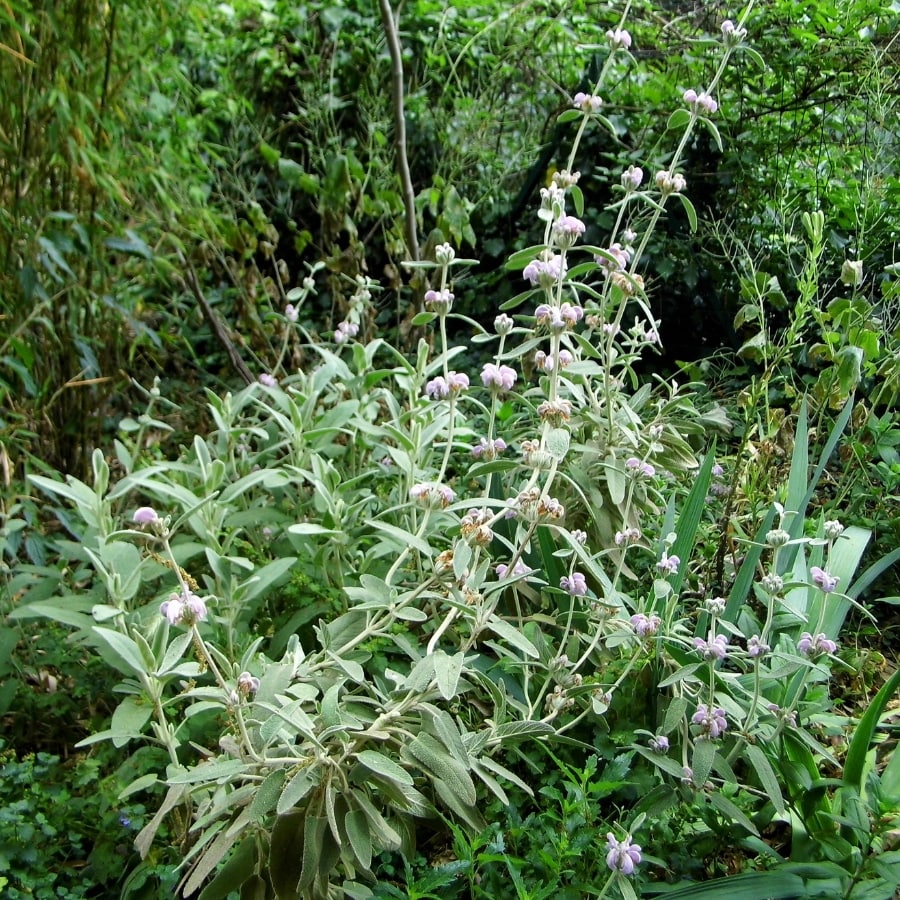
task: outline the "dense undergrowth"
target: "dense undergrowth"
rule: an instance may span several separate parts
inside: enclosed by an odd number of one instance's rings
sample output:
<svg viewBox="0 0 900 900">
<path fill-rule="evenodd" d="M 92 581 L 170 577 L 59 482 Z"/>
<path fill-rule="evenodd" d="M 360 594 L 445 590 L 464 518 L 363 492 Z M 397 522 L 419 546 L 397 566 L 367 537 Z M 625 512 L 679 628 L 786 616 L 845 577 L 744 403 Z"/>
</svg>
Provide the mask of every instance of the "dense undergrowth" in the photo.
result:
<svg viewBox="0 0 900 900">
<path fill-rule="evenodd" d="M 531 2 L 496 9 L 421 2 L 391 6 L 167 1 L 159 5 L 17 4 L 0 8 L 0 72 L 11 98 L 0 113 L 2 580 L 0 639 L 0 886 L 9 898 L 198 896 L 202 898 L 427 897 L 892 897 L 900 884 L 900 760 L 896 746 L 900 353 L 897 275 L 897 4 L 766 2 L 745 7 Z"/>
</svg>

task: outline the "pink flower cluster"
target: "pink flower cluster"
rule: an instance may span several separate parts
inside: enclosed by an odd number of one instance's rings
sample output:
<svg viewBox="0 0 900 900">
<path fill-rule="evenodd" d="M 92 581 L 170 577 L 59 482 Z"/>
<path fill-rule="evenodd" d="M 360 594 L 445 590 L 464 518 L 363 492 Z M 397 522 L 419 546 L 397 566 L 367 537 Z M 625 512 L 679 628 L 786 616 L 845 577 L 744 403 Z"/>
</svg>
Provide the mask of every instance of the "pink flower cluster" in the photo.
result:
<svg viewBox="0 0 900 900">
<path fill-rule="evenodd" d="M 180 594 L 172 592 L 168 600 L 162 603 L 160 609 L 161 614 L 173 625 L 180 624 L 190 626 L 206 619 L 207 615 L 207 608 L 204 600 L 186 588 Z"/>
<path fill-rule="evenodd" d="M 630 836 L 626 836 L 622 841 L 617 841 L 612 833 L 607 833 L 608 851 L 606 859 L 608 868 L 614 872 L 620 872 L 625 875 L 631 875 L 642 859 L 640 845 L 631 842 Z"/>
<path fill-rule="evenodd" d="M 728 728 L 728 724 L 725 711 L 720 708 L 711 709 L 704 704 L 699 704 L 696 712 L 692 718 L 692 723 L 700 726 L 702 736 L 714 740 L 724 735 Z"/>
<path fill-rule="evenodd" d="M 718 104 L 708 93 L 704 91 L 698 94 L 694 89 L 689 89 L 684 92 L 683 97 L 684 101 L 696 112 L 703 113 L 710 115 L 714 114 L 718 108 Z"/>
<path fill-rule="evenodd" d="M 486 363 L 482 369 L 481 378 L 484 386 L 493 391 L 501 392 L 511 390 L 517 379 L 517 374 L 514 369 L 508 366 L 491 363 Z"/>
<path fill-rule="evenodd" d="M 601 98 L 597 95 L 587 94 L 583 92 L 577 92 L 573 99 L 573 106 L 587 113 L 597 113 L 601 107 L 603 102 Z"/>
<path fill-rule="evenodd" d="M 428 397 L 435 400 L 444 399 L 469 387 L 469 377 L 463 373 L 458 373 L 453 371 L 448 373 L 447 378 L 438 376 L 428 382 L 425 387 L 425 392 Z"/>
</svg>

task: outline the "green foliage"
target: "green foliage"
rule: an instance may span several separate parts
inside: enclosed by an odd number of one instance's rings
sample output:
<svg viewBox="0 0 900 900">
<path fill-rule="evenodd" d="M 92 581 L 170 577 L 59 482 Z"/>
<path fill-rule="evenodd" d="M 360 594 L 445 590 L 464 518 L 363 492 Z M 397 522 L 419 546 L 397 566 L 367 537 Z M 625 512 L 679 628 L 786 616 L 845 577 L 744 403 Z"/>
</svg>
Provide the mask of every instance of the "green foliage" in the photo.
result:
<svg viewBox="0 0 900 900">
<path fill-rule="evenodd" d="M 46 463 L 28 472 L 32 494 L 2 507 L 3 609 L 0 704 L 14 724 L 26 707 L 44 715 L 62 683 L 91 756 L 65 784 L 57 759 L 9 757 L 9 783 L 35 778 L 37 800 L 11 804 L 3 877 L 16 891 L 71 890 L 33 862 L 19 834 L 55 836 L 62 828 L 37 810 L 40 791 L 51 793 L 69 830 L 85 814 L 108 834 L 126 799 L 140 858 L 126 875 L 110 865 L 99 840 L 84 872 L 131 898 L 166 894 L 260 898 L 492 896 L 618 896 L 631 900 L 666 879 L 674 896 L 714 896 L 725 872 L 739 896 L 876 895 L 896 887 L 896 760 L 883 746 L 892 675 L 857 722 L 833 705 L 831 676 L 859 658 L 846 644 L 845 622 L 898 555 L 865 560 L 884 507 L 865 503 L 858 475 L 831 478 L 836 451 L 885 464 L 876 477 L 893 487 L 897 334 L 888 330 L 893 273 L 877 297 L 857 259 L 843 260 L 841 289 L 827 283 L 835 243 L 827 216 L 807 202 L 777 278 L 755 264 L 760 218 L 725 243 L 741 277 L 739 395 L 729 411 L 703 394 L 708 369 L 687 385 L 642 373 L 661 340 L 650 273 L 667 278 L 692 254 L 678 223 L 698 231 L 703 214 L 687 196 L 703 152 L 726 153 L 710 108 L 671 94 L 681 76 L 727 103 L 730 79 L 761 63 L 742 38 L 749 10 L 731 32 L 698 15 L 665 33 L 674 48 L 699 35 L 674 75 L 583 14 L 530 1 L 502 14 L 413 3 L 399 20 L 410 57 L 408 108 L 424 257 L 408 262 L 393 164 L 380 22 L 369 6 L 272 3 L 186 6 L 178 41 L 190 78 L 169 62 L 146 73 L 148 137 L 135 157 L 159 175 L 111 164 L 97 149 L 137 137 L 112 112 L 129 94 L 110 74 L 137 52 L 136 42 L 117 56 L 118 14 L 140 25 L 142 11 L 91 9 L 96 33 L 64 33 L 75 8 L 46 18 L 83 81 L 35 91 L 43 192 L 84 168 L 91 190 L 40 197 L 7 228 L 14 295 L 1 354 L 43 412 L 55 379 L 34 376 L 44 361 L 25 338 L 59 309 L 76 352 L 100 348 L 117 362 L 125 347 L 101 338 L 167 275 L 181 294 L 141 335 L 162 349 L 177 324 L 205 319 L 193 361 L 214 367 L 223 350 L 248 383 L 240 390 L 206 390 L 202 414 L 155 378 L 142 413 L 122 417 L 115 439 L 90 454 L 87 478 Z M 508 258 L 496 297 L 454 245 L 497 256 L 475 229 L 514 208 L 505 174 L 537 139 L 534 108 L 563 107 L 522 209 L 544 184 L 531 232 Z M 496 314 L 492 330 L 462 314 L 455 295 L 472 292 Z M 3 423 L 17 450 L 27 444 L 30 422 L 24 407 Z M 120 230 L 127 187 L 143 189 L 146 202 Z M 38 540 L 41 504 L 65 531 Z M 68 109 L 60 134 L 42 104 L 52 99 Z M 807 11 L 810 34 L 839 27 Z M 92 135 L 59 154 L 68 128 Z M 651 47 L 649 6 L 634 34 Z M 403 291 L 387 341 L 379 328 Z M 839 524 L 852 502 L 870 518 Z M 577 23 L 592 44 L 578 48 L 569 31 Z M 581 153 L 602 161 L 573 173 Z M 39 74 L 58 82 L 62 63 Z M 14 49 L 5 64 L 29 65 Z"/>
<path fill-rule="evenodd" d="M 118 801 L 118 788 L 112 779 L 103 779 L 99 759 L 79 757 L 64 763 L 60 758 L 46 753 L 31 754 L 18 758 L 8 749 L 0 751 L 0 871 L 5 897 L 14 900 L 29 898 L 80 898 L 118 893 L 125 865 L 137 863 L 133 839 L 146 815 L 143 804 Z M 165 883 L 156 879 L 157 887 L 164 888 Z"/>
</svg>

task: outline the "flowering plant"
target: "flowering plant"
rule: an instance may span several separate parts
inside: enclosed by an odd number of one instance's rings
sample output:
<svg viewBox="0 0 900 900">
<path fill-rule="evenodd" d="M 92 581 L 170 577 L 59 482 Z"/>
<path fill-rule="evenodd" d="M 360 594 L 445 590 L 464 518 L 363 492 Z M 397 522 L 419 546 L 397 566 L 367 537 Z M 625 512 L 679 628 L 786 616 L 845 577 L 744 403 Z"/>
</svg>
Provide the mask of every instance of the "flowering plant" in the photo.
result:
<svg viewBox="0 0 900 900">
<path fill-rule="evenodd" d="M 413 858 L 419 824 L 442 814 L 473 834 L 485 830 L 484 797 L 508 807 L 510 791 L 535 794 L 511 750 L 526 742 L 583 747 L 628 708 L 628 787 L 652 781 L 653 790 L 605 810 L 607 891 L 630 897 L 652 858 L 654 819 L 687 807 L 698 821 L 711 810 L 757 842 L 762 820 L 800 816 L 804 800 L 779 761 L 836 763 L 833 754 L 805 729 L 823 722 L 828 706 L 820 693 L 838 649 L 838 630 L 856 594 L 853 579 L 869 534 L 806 518 L 819 471 L 809 475 L 803 407 L 783 504 L 772 503 L 757 533 L 740 537 L 747 553 L 724 584 L 706 587 L 702 567 L 727 490 L 707 438 L 725 419 L 717 409 L 700 410 L 689 385 L 642 384 L 635 365 L 662 338 L 640 269 L 651 234 L 675 202 L 696 226 L 687 177 L 678 170 L 695 127 L 714 130 L 715 92 L 746 34 L 746 16 L 723 25 L 714 75 L 702 91 L 688 90 L 670 124 L 678 144 L 650 182 L 635 164 L 622 171 L 608 236 L 587 221 L 575 160 L 586 127 L 615 127 L 603 114 L 603 86 L 632 56 L 624 20 L 611 32 L 602 71 L 590 93 L 578 93 L 560 120 L 579 122 L 568 163 L 539 194 L 543 241 L 511 255 L 507 269 L 522 289 L 472 341 L 491 348 L 491 361 L 465 372 L 466 349 L 447 340 L 458 274 L 473 263 L 441 243 L 433 259 L 407 265 L 430 282 L 414 326 L 435 328 L 435 348 L 423 339 L 412 361 L 381 339 L 361 340 L 373 285 L 361 278 L 347 317 L 328 342 L 309 344 L 316 365 L 294 372 L 272 370 L 238 393 L 208 397 L 213 429 L 165 463 L 147 458 L 140 440 L 115 442 L 116 481 L 102 452 L 94 454 L 94 485 L 34 476 L 35 485 L 74 504 L 83 522 L 80 545 L 72 550 L 89 588 L 64 619 L 121 674 L 123 699 L 107 728 L 84 743 L 147 741 L 165 756 L 157 771 L 134 782 L 128 793 L 163 788 L 158 812 L 137 838 L 145 855 L 166 816 L 178 809 L 184 826 L 183 892 L 223 897 L 232 889 L 263 897 L 370 896 L 379 854 L 396 851 Z M 299 568 L 313 569 L 337 597 L 330 608 L 314 596 L 285 611 L 286 586 Z M 60 615 L 54 604 L 33 603 L 30 614 Z M 284 329 L 298 327 L 296 306 L 284 310 Z"/>
</svg>

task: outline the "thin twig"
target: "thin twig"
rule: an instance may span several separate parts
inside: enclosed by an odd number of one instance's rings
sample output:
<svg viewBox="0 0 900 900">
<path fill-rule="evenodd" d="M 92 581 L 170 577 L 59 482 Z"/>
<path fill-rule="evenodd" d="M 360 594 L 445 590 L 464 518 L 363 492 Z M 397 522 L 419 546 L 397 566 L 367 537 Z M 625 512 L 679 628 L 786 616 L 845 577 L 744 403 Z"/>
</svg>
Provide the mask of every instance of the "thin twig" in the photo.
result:
<svg viewBox="0 0 900 900">
<path fill-rule="evenodd" d="M 222 325 L 203 293 L 193 266 L 179 249 L 178 255 L 185 273 L 185 279 L 200 306 L 202 311 L 218 341 L 224 348 L 233 366 L 248 385 L 254 383 L 255 379 Z"/>
<path fill-rule="evenodd" d="M 393 15 L 389 0 L 379 0 L 382 21 L 392 63 L 392 87 L 395 140 L 398 173 L 401 181 L 401 188 L 405 209 L 405 228 L 409 254 L 413 261 L 419 261 L 419 253 L 415 204 L 415 196 L 407 156 L 404 99 L 404 79 L 401 48 Z"/>
</svg>

